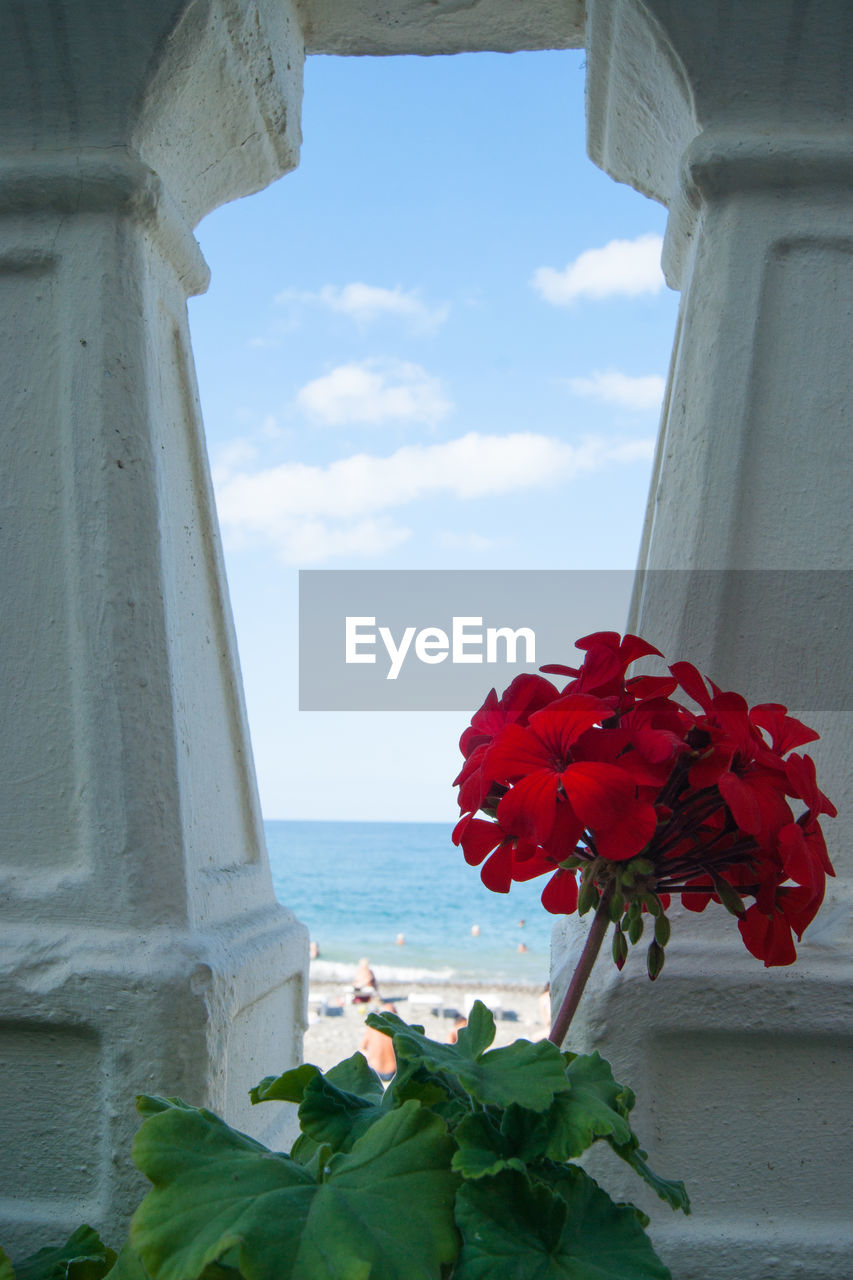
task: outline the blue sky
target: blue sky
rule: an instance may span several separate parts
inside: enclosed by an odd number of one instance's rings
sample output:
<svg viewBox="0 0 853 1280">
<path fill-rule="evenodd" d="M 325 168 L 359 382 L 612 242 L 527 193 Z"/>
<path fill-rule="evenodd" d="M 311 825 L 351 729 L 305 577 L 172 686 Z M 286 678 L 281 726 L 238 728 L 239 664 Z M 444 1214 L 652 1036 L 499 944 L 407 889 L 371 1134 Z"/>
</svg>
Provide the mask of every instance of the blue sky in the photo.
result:
<svg viewBox="0 0 853 1280">
<path fill-rule="evenodd" d="M 583 53 L 552 53 L 416 58 L 310 58 L 306 68 L 300 167 L 268 190 L 214 212 L 197 234 L 213 273 L 210 291 L 190 303 L 190 319 L 263 808 L 265 817 L 440 820 L 453 818 L 458 736 L 466 717 L 449 713 L 313 713 L 297 711 L 297 575 L 299 569 L 626 569 L 635 564 L 677 303 L 658 267 L 665 210 L 598 171 L 585 155 Z"/>
</svg>

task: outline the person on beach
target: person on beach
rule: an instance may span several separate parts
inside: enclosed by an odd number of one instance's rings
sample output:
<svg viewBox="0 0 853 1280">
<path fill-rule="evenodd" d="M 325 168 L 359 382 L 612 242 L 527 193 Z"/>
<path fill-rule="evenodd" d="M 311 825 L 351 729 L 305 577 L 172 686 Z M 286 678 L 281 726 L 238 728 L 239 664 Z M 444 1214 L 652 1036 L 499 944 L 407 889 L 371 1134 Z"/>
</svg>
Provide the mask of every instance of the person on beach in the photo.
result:
<svg viewBox="0 0 853 1280">
<path fill-rule="evenodd" d="M 353 1003 L 365 1003 L 379 996 L 375 974 L 369 965 L 369 957 L 362 957 L 359 961 L 352 979 L 352 995 Z"/>
<path fill-rule="evenodd" d="M 458 1035 L 460 1030 L 467 1026 L 468 1022 L 464 1016 L 459 1015 L 455 1018 L 453 1027 L 449 1031 L 447 1037 L 447 1043 L 452 1044 L 456 1044 L 458 1040 Z"/>
<path fill-rule="evenodd" d="M 551 1010 L 550 981 L 544 985 L 538 999 L 540 1021 L 546 1026 L 550 1028 L 551 1022 Z"/>
<path fill-rule="evenodd" d="M 359 1047 L 360 1051 L 364 1054 L 370 1067 L 377 1073 L 382 1081 L 386 1084 L 394 1076 L 396 1069 L 396 1061 L 391 1037 L 367 1025 Z M 380 1005 L 380 1010 L 384 1012 L 395 1012 L 394 1006 L 387 1002 Z"/>
</svg>

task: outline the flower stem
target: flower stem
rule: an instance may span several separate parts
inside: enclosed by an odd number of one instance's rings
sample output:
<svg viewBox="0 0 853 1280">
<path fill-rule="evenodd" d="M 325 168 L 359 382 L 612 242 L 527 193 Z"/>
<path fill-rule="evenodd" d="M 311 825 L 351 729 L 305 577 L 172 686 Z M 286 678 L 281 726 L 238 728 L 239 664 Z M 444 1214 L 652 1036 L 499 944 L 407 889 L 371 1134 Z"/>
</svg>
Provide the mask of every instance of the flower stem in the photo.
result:
<svg viewBox="0 0 853 1280">
<path fill-rule="evenodd" d="M 569 986 L 548 1037 L 551 1042 L 560 1047 L 564 1040 L 575 1012 L 577 1008 L 610 923 L 609 904 L 609 894 L 602 896 L 590 927 L 580 956 Z"/>
</svg>

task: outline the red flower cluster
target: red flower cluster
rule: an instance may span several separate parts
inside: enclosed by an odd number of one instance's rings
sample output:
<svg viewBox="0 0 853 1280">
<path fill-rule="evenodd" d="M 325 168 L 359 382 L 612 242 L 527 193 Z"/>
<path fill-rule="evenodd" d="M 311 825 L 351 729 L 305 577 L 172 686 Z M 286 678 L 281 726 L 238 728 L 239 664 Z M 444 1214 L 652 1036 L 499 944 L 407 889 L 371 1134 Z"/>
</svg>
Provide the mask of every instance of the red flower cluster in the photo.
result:
<svg viewBox="0 0 853 1280">
<path fill-rule="evenodd" d="M 721 691 L 687 662 L 673 664 L 670 676 L 625 676 L 633 660 L 660 652 L 638 637 L 603 631 L 576 642 L 586 655 L 580 668 L 542 667 L 543 672 L 571 678 L 562 690 L 539 675 L 519 675 L 499 699 L 493 689 L 459 742 L 466 761 L 457 779 L 462 817 L 452 837 L 490 889 L 508 893 L 511 883 L 549 874 L 541 902 L 557 915 L 604 904 L 616 926 L 613 953 L 619 968 L 643 931 L 643 912 L 655 916 L 655 937 L 649 952 L 649 976 L 658 976 L 669 931 L 665 910 L 673 893 L 691 910 L 700 911 L 713 899 L 737 915 L 744 945 L 768 966 L 790 964 L 797 958 L 792 933 L 800 937 L 822 903 L 826 874 L 834 875 L 819 823 L 819 815 L 837 812 L 817 786 L 813 761 L 793 750 L 819 736 L 774 702 L 750 708 L 739 694 Z M 701 710 L 689 710 L 672 696 L 679 687 Z M 789 799 L 806 806 L 795 819 Z"/>
</svg>

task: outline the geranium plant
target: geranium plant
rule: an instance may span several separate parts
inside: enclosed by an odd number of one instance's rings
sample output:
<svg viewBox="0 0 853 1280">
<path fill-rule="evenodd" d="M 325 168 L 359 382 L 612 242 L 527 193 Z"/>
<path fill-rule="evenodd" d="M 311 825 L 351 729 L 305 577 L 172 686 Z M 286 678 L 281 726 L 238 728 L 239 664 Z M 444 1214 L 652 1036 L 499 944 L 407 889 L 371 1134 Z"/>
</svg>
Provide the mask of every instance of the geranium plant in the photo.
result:
<svg viewBox="0 0 853 1280">
<path fill-rule="evenodd" d="M 603 631 L 577 641 L 586 656 L 580 667 L 546 666 L 543 671 L 570 679 L 561 689 L 540 675 L 519 675 L 499 699 L 493 689 L 460 740 L 465 762 L 457 780 L 462 817 L 452 836 L 489 889 L 506 893 L 514 882 L 549 875 L 541 901 L 552 914 L 596 911 L 582 956 L 550 1035 L 561 1045 L 608 926 L 613 923 L 613 959 L 620 970 L 650 917 L 652 937 L 647 954 L 648 975 L 653 980 L 661 973 L 671 926 L 666 911 L 674 894 L 690 911 L 702 911 L 713 900 L 735 915 L 746 948 L 767 966 L 791 964 L 797 957 L 792 934 L 800 938 L 822 903 L 826 876 L 834 874 L 818 819 L 837 811 L 817 786 L 814 761 L 794 750 L 819 736 L 776 702 L 750 707 L 740 694 L 722 691 L 687 662 L 674 663 L 666 676 L 625 676 L 632 661 L 661 653 L 641 638 Z M 695 704 L 692 710 L 674 696 L 678 690 Z"/>
<path fill-rule="evenodd" d="M 507 893 L 513 882 L 548 875 L 541 901 L 552 914 L 595 911 L 582 955 L 548 1040 L 493 1049 L 494 1017 L 479 1001 L 454 1045 L 436 1043 L 392 1014 L 370 1014 L 369 1024 L 393 1038 L 398 1070 L 387 1090 L 359 1053 L 324 1074 L 309 1063 L 263 1081 L 252 1092 L 253 1102 L 286 1101 L 297 1104 L 301 1133 L 288 1154 L 272 1152 L 211 1113 L 174 1099 L 143 1096 L 133 1159 L 154 1185 L 132 1219 L 129 1238 L 117 1259 L 84 1227 L 59 1249 L 44 1250 L 14 1267 L 0 1250 L 0 1280 L 211 1280 L 623 1280 L 668 1280 L 645 1232 L 648 1219 L 633 1206 L 615 1204 L 576 1161 L 594 1142 L 604 1142 L 673 1208 L 690 1211 L 684 1186 L 653 1174 L 629 1121 L 634 1098 L 600 1057 L 561 1051 L 566 1030 L 608 927 L 613 927 L 613 958 L 620 969 L 649 924 L 648 974 L 654 980 L 661 971 L 670 930 L 667 909 L 674 894 L 694 912 L 715 901 L 737 917 L 744 943 L 767 966 L 793 962 L 794 943 L 819 909 L 830 864 L 818 820 L 835 809 L 817 787 L 813 762 L 794 750 L 818 736 L 776 703 L 749 708 L 743 698 L 708 683 L 688 663 L 676 663 L 667 676 L 626 676 L 630 663 L 659 652 L 637 637 L 600 632 L 577 643 L 586 653 L 580 668 L 542 668 L 568 681 L 562 688 L 540 675 L 520 675 L 499 699 L 493 690 L 460 740 L 465 763 L 457 781 L 462 817 L 452 836 L 490 889 Z"/>
</svg>

